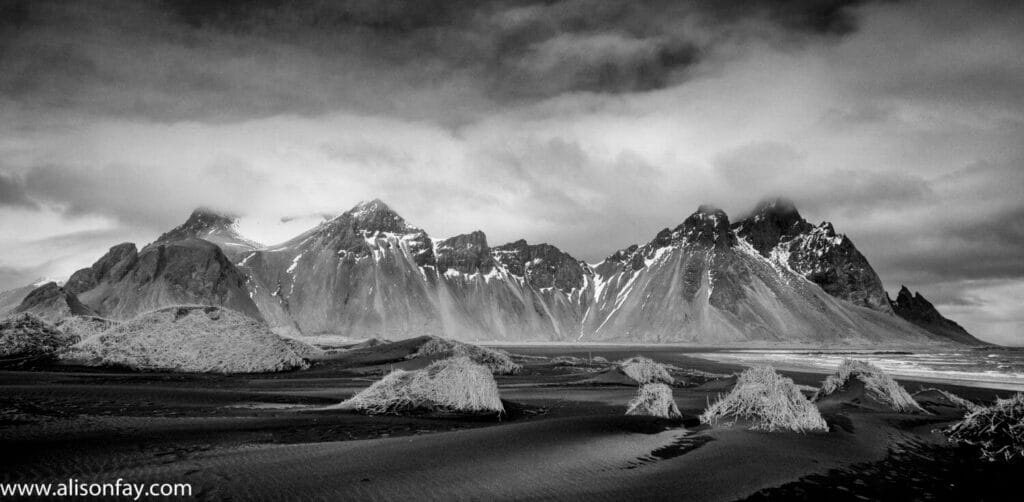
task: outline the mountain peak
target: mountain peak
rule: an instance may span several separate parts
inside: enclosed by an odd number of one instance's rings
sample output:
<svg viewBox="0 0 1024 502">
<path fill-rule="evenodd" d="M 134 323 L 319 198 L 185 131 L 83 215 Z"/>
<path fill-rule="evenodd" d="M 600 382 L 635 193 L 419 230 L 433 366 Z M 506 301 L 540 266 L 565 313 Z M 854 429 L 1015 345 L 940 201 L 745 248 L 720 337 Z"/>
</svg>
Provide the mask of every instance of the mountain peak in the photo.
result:
<svg viewBox="0 0 1024 502">
<path fill-rule="evenodd" d="M 784 214 L 795 213 L 799 217 L 799 213 L 794 202 L 788 198 L 782 197 L 772 198 L 764 199 L 758 203 L 754 210 L 754 214 L 771 212 L 769 213 Z"/>
<path fill-rule="evenodd" d="M 362 201 L 351 209 L 343 214 L 339 219 L 347 217 L 359 230 L 365 230 L 389 232 L 402 232 L 412 229 L 401 216 L 380 199 L 374 199 L 369 201 Z"/>
<path fill-rule="evenodd" d="M 435 251 L 435 257 L 438 271 L 443 273 L 450 269 L 466 274 L 481 273 L 489 273 L 494 267 L 494 262 L 485 235 L 482 231 L 477 230 L 470 233 L 458 235 L 436 242 Z"/>
<path fill-rule="evenodd" d="M 813 228 L 799 213 L 791 200 L 781 198 L 763 200 L 749 216 L 734 224 L 738 235 L 746 240 L 763 256 L 767 257 L 773 248 L 783 241 L 809 231 Z"/>
<path fill-rule="evenodd" d="M 698 214 L 711 215 L 719 215 L 717 214 L 725 215 L 724 211 L 716 206 L 712 204 L 705 203 L 700 205 L 694 215 Z"/>
<path fill-rule="evenodd" d="M 156 242 L 166 242 L 194 238 L 206 239 L 219 243 L 230 242 L 251 247 L 257 247 L 257 244 L 240 236 L 235 229 L 237 217 L 231 214 L 220 212 L 207 207 L 199 207 L 194 210 L 183 224 L 161 235 Z"/>
<path fill-rule="evenodd" d="M 736 243 L 736 236 L 731 230 L 728 215 L 722 210 L 712 205 L 703 204 L 674 230 L 672 236 L 684 236 L 689 242 L 730 246 Z"/>
<path fill-rule="evenodd" d="M 896 300 L 891 303 L 892 309 L 896 315 L 908 321 L 929 332 L 954 341 L 970 345 L 985 345 L 986 343 L 979 340 L 973 336 L 957 323 L 943 316 L 930 301 L 926 299 L 918 292 L 912 294 L 910 289 L 905 286 L 901 286 Z"/>
</svg>

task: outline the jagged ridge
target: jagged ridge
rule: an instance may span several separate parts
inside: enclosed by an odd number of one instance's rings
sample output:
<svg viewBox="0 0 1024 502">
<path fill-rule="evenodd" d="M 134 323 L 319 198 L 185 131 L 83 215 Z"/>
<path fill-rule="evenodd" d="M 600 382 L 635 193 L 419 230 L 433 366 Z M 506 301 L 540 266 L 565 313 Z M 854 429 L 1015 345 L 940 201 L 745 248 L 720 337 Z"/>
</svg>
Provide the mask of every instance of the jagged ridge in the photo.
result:
<svg viewBox="0 0 1024 502">
<path fill-rule="evenodd" d="M 815 226 L 803 219 L 793 204 L 779 199 L 761 204 L 750 216 L 734 223 L 718 208 L 703 205 L 675 228 L 660 231 L 645 245 L 632 245 L 591 266 L 548 244 L 530 244 L 521 240 L 491 248 L 480 230 L 442 240 L 431 239 L 424 230 L 411 225 L 379 199 L 363 203 L 279 246 L 249 249 L 226 260 L 224 250 L 234 245 L 221 241 L 213 245 L 204 238 L 234 233 L 231 217 L 198 210 L 185 223 L 138 253 L 132 244 L 117 246 L 90 268 L 75 273 L 65 288 L 102 315 L 121 317 L 166 305 L 167 297 L 174 296 L 174 303 L 219 304 L 260 317 L 279 330 L 394 338 L 435 335 L 471 340 L 575 340 L 723 344 L 752 342 L 794 344 L 924 344 L 951 339 L 931 334 L 895 316 L 875 272 L 847 237 L 836 233 L 828 222 Z"/>
</svg>

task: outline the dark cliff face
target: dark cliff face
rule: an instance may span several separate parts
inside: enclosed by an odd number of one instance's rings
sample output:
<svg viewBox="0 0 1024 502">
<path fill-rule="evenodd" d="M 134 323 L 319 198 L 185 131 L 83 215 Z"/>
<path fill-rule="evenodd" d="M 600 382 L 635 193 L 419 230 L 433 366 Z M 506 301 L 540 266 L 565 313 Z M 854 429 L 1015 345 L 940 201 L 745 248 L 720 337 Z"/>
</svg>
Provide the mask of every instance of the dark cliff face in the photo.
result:
<svg viewBox="0 0 1024 502">
<path fill-rule="evenodd" d="M 751 216 L 733 225 L 739 237 L 745 239 L 763 256 L 768 257 L 773 249 L 781 242 L 808 232 L 813 228 L 800 214 L 793 203 L 785 199 L 777 199 L 762 202 Z"/>
<path fill-rule="evenodd" d="M 75 272 L 70 278 L 65 286 L 66 290 L 76 295 L 95 288 L 101 282 L 115 282 L 120 280 L 132 269 L 138 258 L 138 252 L 134 243 L 123 243 L 113 247 L 102 257 L 90 267 Z"/>
<path fill-rule="evenodd" d="M 902 286 L 895 301 L 891 303 L 894 311 L 898 316 L 932 333 L 959 343 L 974 345 L 988 345 L 971 335 L 961 326 L 955 322 L 941 315 L 935 307 L 919 293 L 912 294 L 906 286 Z"/>
<path fill-rule="evenodd" d="M 836 233 L 831 223 L 825 222 L 815 227 L 803 218 L 792 203 L 783 199 L 778 199 L 763 203 L 748 217 L 732 225 L 737 235 L 748 243 L 764 257 L 777 260 L 816 284 L 831 295 L 861 306 L 887 313 L 892 312 L 880 279 L 867 260 L 846 236 Z"/>
<path fill-rule="evenodd" d="M 138 252 L 133 244 L 124 244 L 114 247 L 91 267 L 75 273 L 64 289 L 75 295 L 88 307 L 101 315 L 117 318 L 129 318 L 146 311 L 177 304 L 196 304 L 225 306 L 259 319 L 260 313 L 247 294 L 245 286 L 247 279 L 231 262 L 216 244 L 200 239 L 189 238 L 181 240 L 155 243 Z"/>
<path fill-rule="evenodd" d="M 557 288 L 563 291 L 571 291 L 585 286 L 587 277 L 592 274 L 585 264 L 554 246 L 547 244 L 530 245 L 523 239 L 494 248 L 493 253 L 495 258 L 508 273 L 526 280 L 528 284 L 536 288 Z"/>
<path fill-rule="evenodd" d="M 15 313 L 31 313 L 49 322 L 56 322 L 66 317 L 77 315 L 94 315 L 93 311 L 81 303 L 76 295 L 59 286 L 55 282 L 50 282 L 32 291 L 15 310 Z"/>
<path fill-rule="evenodd" d="M 730 247 L 736 244 L 736 236 L 730 227 L 729 219 L 725 212 L 720 209 L 707 205 L 702 205 L 692 214 L 667 237 L 663 233 L 656 236 L 655 241 L 663 241 L 676 242 L 681 238 L 692 244 L 716 247 Z"/>
<path fill-rule="evenodd" d="M 821 287 L 830 295 L 882 312 L 890 313 L 891 310 L 880 279 L 867 260 L 846 236 L 836 234 L 831 224 L 826 222 L 807 233 L 801 235 L 781 245 L 788 253 L 790 267 Z"/>
<path fill-rule="evenodd" d="M 486 274 L 494 270 L 495 264 L 484 233 L 480 231 L 475 231 L 469 234 L 460 235 L 436 242 L 435 249 L 437 271 L 442 274 L 451 269 L 464 274 L 470 274 L 479 273 Z"/>
</svg>

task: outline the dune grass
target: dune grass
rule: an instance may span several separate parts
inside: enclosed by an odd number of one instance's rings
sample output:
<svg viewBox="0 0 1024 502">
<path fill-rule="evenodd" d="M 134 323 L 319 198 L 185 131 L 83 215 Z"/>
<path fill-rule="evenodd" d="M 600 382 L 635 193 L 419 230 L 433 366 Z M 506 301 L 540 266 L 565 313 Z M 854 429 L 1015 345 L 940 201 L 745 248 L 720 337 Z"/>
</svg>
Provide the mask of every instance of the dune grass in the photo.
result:
<svg viewBox="0 0 1024 502">
<path fill-rule="evenodd" d="M 492 372 L 485 366 L 478 364 L 465 355 L 434 362 L 425 369 L 413 371 L 395 370 L 359 393 L 338 405 L 343 409 L 350 409 L 372 414 L 396 414 L 418 410 L 479 413 L 484 412 L 505 413 Z"/>
<path fill-rule="evenodd" d="M 523 367 L 512 361 L 508 353 L 458 341 L 439 337 L 432 337 L 414 353 L 407 357 L 411 359 L 441 354 L 456 357 L 464 356 L 479 364 L 487 366 L 494 375 L 508 375 L 517 374 Z"/>
<path fill-rule="evenodd" d="M 282 339 L 261 322 L 229 309 L 206 306 L 174 306 L 142 314 L 129 321 L 114 325 L 107 330 L 83 340 L 60 355 L 64 359 L 91 365 L 124 367 L 129 369 L 207 373 L 256 373 L 282 371 L 308 367 L 307 363 Z"/>
<path fill-rule="evenodd" d="M 324 357 L 328 352 L 302 340 L 292 337 L 284 336 L 280 336 L 281 340 L 297 355 L 302 358 L 308 360 L 315 360 Z"/>
<path fill-rule="evenodd" d="M 666 366 L 644 357 L 636 356 L 617 363 L 620 369 L 629 377 L 642 385 L 652 383 L 661 383 L 671 385 L 675 383 L 674 379 Z"/>
<path fill-rule="evenodd" d="M 67 334 L 33 314 L 27 313 L 20 313 L 7 318 L 0 321 L 0 357 L 18 358 L 23 357 L 48 356 L 77 342 L 79 338 L 72 334 Z"/>
<path fill-rule="evenodd" d="M 1024 459 L 1024 394 L 1018 393 L 1009 399 L 999 399 L 992 405 L 978 408 L 965 416 L 963 420 L 947 428 L 944 432 L 952 443 L 980 446 L 983 457 L 993 461 L 1004 460 Z"/>
<path fill-rule="evenodd" d="M 845 359 L 834 374 L 828 376 L 812 400 L 817 401 L 845 387 L 852 377 L 860 380 L 865 386 L 868 396 L 901 413 L 925 413 L 921 407 L 905 389 L 890 376 L 878 367 L 866 361 L 849 359 Z"/>
<path fill-rule="evenodd" d="M 558 366 L 578 366 L 586 364 L 586 361 L 580 358 L 572 356 L 557 356 L 552 358 L 551 359 L 551 364 Z"/>
<path fill-rule="evenodd" d="M 827 431 L 828 427 L 817 408 L 803 395 L 791 379 L 781 376 L 771 367 L 764 366 L 747 369 L 740 374 L 732 391 L 708 407 L 700 417 L 701 423 L 716 424 L 724 420 L 730 420 L 729 426 L 739 419 L 753 421 L 752 429 L 768 431 L 789 431 L 802 432 Z"/>
<path fill-rule="evenodd" d="M 96 316 L 71 316 L 63 319 L 55 324 L 57 328 L 66 334 L 77 338 L 77 340 L 83 340 L 103 332 L 118 324 L 116 321 Z"/>
<path fill-rule="evenodd" d="M 681 413 L 674 400 L 671 387 L 662 383 L 649 383 L 639 387 L 637 395 L 629 402 L 626 415 L 635 415 L 652 416 L 664 418 L 681 418 Z"/>
</svg>

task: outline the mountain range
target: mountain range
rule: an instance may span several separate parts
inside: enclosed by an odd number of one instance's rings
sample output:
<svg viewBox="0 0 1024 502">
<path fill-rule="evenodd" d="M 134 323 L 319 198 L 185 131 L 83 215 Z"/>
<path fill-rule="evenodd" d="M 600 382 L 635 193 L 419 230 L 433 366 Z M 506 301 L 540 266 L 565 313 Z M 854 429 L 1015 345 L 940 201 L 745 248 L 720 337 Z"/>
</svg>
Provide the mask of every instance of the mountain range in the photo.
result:
<svg viewBox="0 0 1024 502">
<path fill-rule="evenodd" d="M 794 346 L 984 344 L 942 315 L 920 295 L 902 288 L 895 302 L 888 297 L 877 274 L 849 238 L 836 232 L 831 223 L 811 224 L 785 199 L 762 202 L 750 215 L 733 223 L 721 209 L 703 205 L 676 226 L 659 231 L 649 242 L 623 248 L 597 264 L 587 264 L 549 244 L 531 244 L 523 240 L 492 247 L 481 230 L 440 240 L 412 225 L 380 200 L 365 202 L 284 243 L 265 247 L 238 234 L 234 217 L 203 209 L 141 250 L 131 243 L 118 244 L 91 266 L 74 273 L 62 287 L 51 283 L 28 295 L 15 310 L 91 314 L 120 319 L 173 304 L 221 305 L 262 320 L 279 332 L 295 334 L 338 334 L 353 337 L 408 338 L 423 335 L 440 335 L 463 340 L 645 343 L 790 345 Z"/>
</svg>

